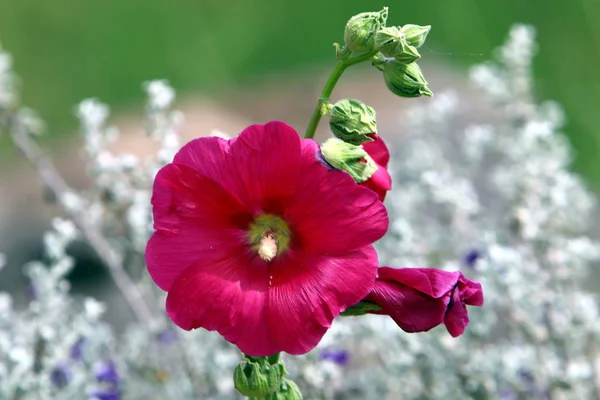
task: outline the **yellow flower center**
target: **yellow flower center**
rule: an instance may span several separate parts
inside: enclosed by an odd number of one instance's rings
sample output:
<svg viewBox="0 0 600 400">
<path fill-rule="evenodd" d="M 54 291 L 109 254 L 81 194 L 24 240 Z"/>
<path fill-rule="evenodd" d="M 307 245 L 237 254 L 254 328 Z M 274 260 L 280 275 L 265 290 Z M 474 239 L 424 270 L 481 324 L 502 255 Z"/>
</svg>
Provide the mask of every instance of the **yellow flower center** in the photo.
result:
<svg viewBox="0 0 600 400">
<path fill-rule="evenodd" d="M 287 224 L 281 217 L 270 214 L 262 214 L 256 218 L 249 228 L 248 237 L 250 243 L 252 247 L 257 253 L 262 260 L 269 262 L 288 248 L 290 240 L 290 230 Z"/>
</svg>

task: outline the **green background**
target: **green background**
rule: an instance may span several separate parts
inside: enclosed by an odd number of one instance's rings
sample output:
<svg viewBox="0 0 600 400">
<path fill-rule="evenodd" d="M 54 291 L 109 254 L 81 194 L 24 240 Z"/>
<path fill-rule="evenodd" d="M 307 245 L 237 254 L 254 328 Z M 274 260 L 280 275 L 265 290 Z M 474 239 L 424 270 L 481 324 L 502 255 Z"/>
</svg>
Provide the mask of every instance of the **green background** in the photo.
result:
<svg viewBox="0 0 600 400">
<path fill-rule="evenodd" d="M 349 17 L 359 12 L 377 10 L 386 5 L 390 7 L 389 24 L 430 24 L 434 27 L 422 55 L 460 66 L 467 66 L 490 58 L 493 49 L 502 43 L 511 25 L 517 22 L 533 24 L 537 28 L 540 53 L 534 62 L 538 99 L 556 99 L 566 108 L 568 123 L 565 129 L 576 149 L 575 169 L 585 174 L 596 187 L 600 188 L 599 134 L 596 128 L 600 119 L 596 110 L 600 84 L 598 73 L 600 38 L 600 0 L 435 0 L 375 2 L 354 0 L 338 1 L 308 0 L 293 2 L 274 0 L 239 1 L 192 0 L 0 0 L 0 44 L 14 56 L 15 68 L 22 80 L 24 103 L 39 111 L 52 133 L 70 131 L 75 126 L 74 107 L 82 98 L 97 97 L 118 110 L 141 110 L 143 98 L 141 83 L 150 79 L 167 78 L 180 93 L 215 93 L 226 88 L 230 91 L 268 73 L 299 69 L 332 60 L 332 42 L 342 40 L 343 26 Z"/>
</svg>

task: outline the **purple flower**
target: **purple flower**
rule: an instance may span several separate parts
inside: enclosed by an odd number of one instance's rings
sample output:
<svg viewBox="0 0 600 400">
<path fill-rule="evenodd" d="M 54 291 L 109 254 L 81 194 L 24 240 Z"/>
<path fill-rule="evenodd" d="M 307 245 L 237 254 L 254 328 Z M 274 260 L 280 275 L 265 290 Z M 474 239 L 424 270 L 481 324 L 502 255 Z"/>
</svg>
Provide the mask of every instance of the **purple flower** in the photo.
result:
<svg viewBox="0 0 600 400">
<path fill-rule="evenodd" d="M 53 384 L 57 387 L 62 388 L 66 386 L 69 382 L 71 378 L 71 374 L 67 367 L 63 364 L 58 364 L 50 373 L 50 378 Z"/>
<path fill-rule="evenodd" d="M 350 355 L 347 350 L 331 349 L 326 349 L 321 352 L 320 357 L 323 360 L 327 360 L 342 366 L 347 364 L 350 359 Z"/>
<path fill-rule="evenodd" d="M 169 345 L 173 343 L 177 340 L 177 336 L 175 331 L 171 328 L 168 328 L 164 330 L 157 334 L 156 338 L 159 344 L 165 345 Z"/>
<path fill-rule="evenodd" d="M 117 390 L 113 389 L 109 389 L 111 390 L 99 390 L 93 391 L 90 395 L 92 399 L 101 400 L 120 400 L 121 398 L 120 394 Z"/>
<path fill-rule="evenodd" d="M 69 355 L 70 359 L 74 361 L 78 361 L 82 359 L 84 347 L 86 341 L 85 338 L 79 338 L 72 346 L 70 349 Z"/>
<path fill-rule="evenodd" d="M 113 361 L 109 360 L 110 361 L 104 361 L 97 365 L 95 369 L 95 376 L 98 381 L 110 383 L 114 385 L 118 384 L 120 379 L 115 365 Z"/>
<path fill-rule="evenodd" d="M 499 400 L 518 400 L 517 394 L 513 389 L 506 387 L 500 391 L 499 396 Z"/>
<path fill-rule="evenodd" d="M 475 269 L 476 267 L 477 261 L 479 261 L 482 257 L 483 259 L 483 254 L 480 250 L 476 249 L 473 249 L 469 251 L 463 256 L 463 264 L 467 267 L 471 269 Z"/>
</svg>

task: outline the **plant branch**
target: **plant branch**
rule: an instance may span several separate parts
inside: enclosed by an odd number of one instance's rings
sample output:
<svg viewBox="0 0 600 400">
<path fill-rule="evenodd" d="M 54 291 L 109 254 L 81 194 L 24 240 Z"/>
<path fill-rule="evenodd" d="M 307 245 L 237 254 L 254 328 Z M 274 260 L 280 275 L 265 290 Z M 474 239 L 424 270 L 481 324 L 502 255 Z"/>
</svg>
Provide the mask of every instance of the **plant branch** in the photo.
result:
<svg viewBox="0 0 600 400">
<path fill-rule="evenodd" d="M 151 319 L 151 313 L 140 292 L 131 278 L 123 268 L 121 256 L 117 253 L 102 233 L 97 230 L 88 220 L 83 213 L 74 211 L 64 206 L 64 198 L 71 190 L 51 162 L 44 154 L 37 144 L 18 122 L 14 122 L 9 130 L 16 146 L 37 170 L 42 180 L 55 196 L 61 204 L 83 236 L 106 266 L 112 279 L 124 297 L 140 323 L 148 325 Z"/>
</svg>

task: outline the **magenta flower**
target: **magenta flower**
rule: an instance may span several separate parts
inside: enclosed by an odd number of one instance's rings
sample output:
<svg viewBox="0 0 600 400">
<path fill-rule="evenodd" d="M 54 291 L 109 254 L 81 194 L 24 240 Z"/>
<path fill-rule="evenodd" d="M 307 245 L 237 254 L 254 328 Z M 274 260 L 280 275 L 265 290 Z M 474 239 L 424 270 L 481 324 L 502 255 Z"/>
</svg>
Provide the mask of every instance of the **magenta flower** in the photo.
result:
<svg viewBox="0 0 600 400">
<path fill-rule="evenodd" d="M 281 121 L 247 127 L 237 138 L 229 140 L 213 137 L 198 138 L 188 143 L 178 152 L 173 161 L 158 172 L 154 185 L 152 200 L 155 232 L 148 243 L 145 254 L 149 273 L 160 288 L 168 292 L 166 307 L 172 321 L 185 330 L 200 328 L 217 331 L 247 355 L 266 356 L 282 351 L 292 354 L 302 354 L 314 349 L 339 312 L 363 299 L 372 288 L 377 272 L 377 255 L 371 243 L 384 235 L 388 226 L 387 212 L 375 193 L 356 184 L 347 173 L 326 168 L 318 159 L 319 146 L 311 139 L 300 140 L 295 130 Z"/>
<path fill-rule="evenodd" d="M 391 188 L 391 177 L 387 169 L 390 158 L 389 150 L 382 138 L 378 135 L 373 133 L 368 135 L 373 141 L 362 143 L 363 148 L 375 162 L 378 167 L 377 171 L 366 181 L 360 184 L 377 193 L 381 201 L 384 201 L 386 194 Z"/>
<path fill-rule="evenodd" d="M 365 300 L 374 303 L 382 309 L 371 313 L 390 315 L 399 327 L 408 332 L 416 332 L 427 331 L 443 322 L 451 336 L 456 337 L 462 334 L 469 322 L 466 305 L 482 306 L 484 301 L 481 284 L 469 280 L 463 276 L 461 272 L 451 272 L 430 268 L 406 268 L 398 269 L 386 267 L 380 267 L 378 273 L 378 277 L 372 290 Z"/>
</svg>

